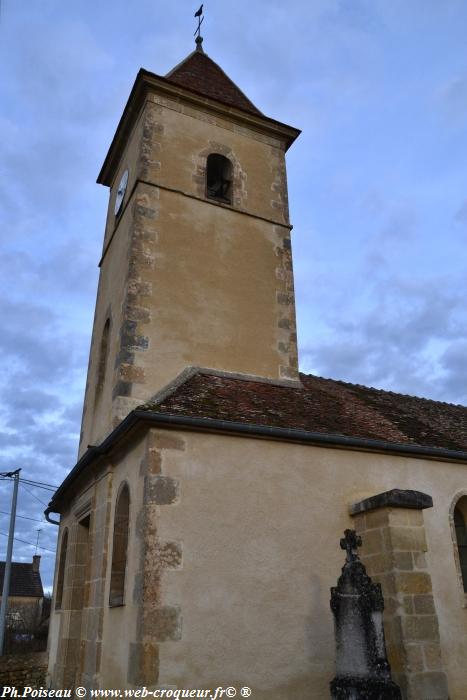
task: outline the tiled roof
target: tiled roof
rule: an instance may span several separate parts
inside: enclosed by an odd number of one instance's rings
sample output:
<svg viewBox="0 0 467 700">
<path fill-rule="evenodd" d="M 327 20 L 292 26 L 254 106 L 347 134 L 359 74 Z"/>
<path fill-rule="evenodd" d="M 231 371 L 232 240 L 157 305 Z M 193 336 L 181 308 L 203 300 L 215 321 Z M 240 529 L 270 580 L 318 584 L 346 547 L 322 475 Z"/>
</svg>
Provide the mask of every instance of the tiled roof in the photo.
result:
<svg viewBox="0 0 467 700">
<path fill-rule="evenodd" d="M 39 570 L 34 572 L 32 563 L 22 563 L 12 562 L 11 573 L 9 596 L 34 597 L 44 597 L 43 589 Z M 3 585 L 5 566 L 5 562 L 0 560 L 0 596 L 3 589 Z"/>
<path fill-rule="evenodd" d="M 180 86 L 239 109 L 256 114 L 262 114 L 216 63 L 203 52 L 195 51 L 178 65 L 166 76 L 166 80 Z"/>
<path fill-rule="evenodd" d="M 248 424 L 381 441 L 402 445 L 412 445 L 461 451 L 467 451 L 467 408 L 459 406 L 385 391 L 309 375 L 300 375 L 302 386 L 296 387 L 224 376 L 204 370 L 193 375 L 159 401 L 146 403 L 140 409 L 164 414 L 221 420 Z"/>
<path fill-rule="evenodd" d="M 47 512 L 59 512 L 67 489 L 78 475 L 98 456 L 108 453 L 120 438 L 144 416 L 151 422 L 196 430 L 219 430 L 324 445 L 376 450 L 380 452 L 417 455 L 432 458 L 467 461 L 467 411 L 466 407 L 376 389 L 309 375 L 300 374 L 301 384 L 274 383 L 263 379 L 240 377 L 210 370 L 190 368 L 148 402 L 131 412 L 99 446 L 89 447 L 54 495 Z"/>
</svg>

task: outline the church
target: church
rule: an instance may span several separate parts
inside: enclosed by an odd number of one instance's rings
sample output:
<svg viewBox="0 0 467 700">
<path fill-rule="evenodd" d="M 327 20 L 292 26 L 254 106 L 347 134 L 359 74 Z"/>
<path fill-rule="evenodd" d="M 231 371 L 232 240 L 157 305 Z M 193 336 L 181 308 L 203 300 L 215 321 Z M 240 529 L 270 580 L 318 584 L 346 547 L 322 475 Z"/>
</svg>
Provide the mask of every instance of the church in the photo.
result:
<svg viewBox="0 0 467 700">
<path fill-rule="evenodd" d="M 45 514 L 60 526 L 49 639 L 49 681 L 52 688 L 186 689 L 249 688 L 255 700 L 324 700 L 335 672 L 335 637 L 329 596 L 344 563 L 339 541 L 345 528 L 355 529 L 362 539 L 361 558 L 374 582 L 380 582 L 385 601 L 384 630 L 392 677 L 408 700 L 466 700 L 467 688 L 467 408 L 302 374 L 298 368 L 290 219 L 288 209 L 285 155 L 301 132 L 262 113 L 204 51 L 198 35 L 196 50 L 164 77 L 140 69 L 97 180 L 110 189 L 86 388 L 78 461 L 54 495 Z"/>
</svg>

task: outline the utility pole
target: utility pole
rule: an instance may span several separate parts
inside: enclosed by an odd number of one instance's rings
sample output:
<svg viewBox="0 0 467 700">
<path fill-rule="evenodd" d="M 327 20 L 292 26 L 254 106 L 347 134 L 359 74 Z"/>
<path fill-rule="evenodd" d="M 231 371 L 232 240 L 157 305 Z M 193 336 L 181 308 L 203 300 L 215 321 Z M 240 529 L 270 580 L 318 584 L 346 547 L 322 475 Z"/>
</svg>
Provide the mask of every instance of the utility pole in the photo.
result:
<svg viewBox="0 0 467 700">
<path fill-rule="evenodd" d="M 16 510 L 20 469 L 17 469 L 16 471 L 5 474 L 2 476 L 14 477 L 14 483 L 10 519 L 9 533 L 5 566 L 1 606 L 0 611 L 0 655 L 3 655 L 4 645 L 4 640 L 6 625 L 6 617 L 10 585 L 11 565 L 15 525 Z"/>
</svg>

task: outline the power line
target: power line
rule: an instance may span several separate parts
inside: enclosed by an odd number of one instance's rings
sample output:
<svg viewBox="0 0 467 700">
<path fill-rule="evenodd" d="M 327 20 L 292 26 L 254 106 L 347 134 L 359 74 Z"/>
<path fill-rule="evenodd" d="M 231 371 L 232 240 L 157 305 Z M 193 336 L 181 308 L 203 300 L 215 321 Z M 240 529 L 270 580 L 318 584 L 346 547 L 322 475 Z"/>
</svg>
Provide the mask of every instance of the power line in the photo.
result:
<svg viewBox="0 0 467 700">
<path fill-rule="evenodd" d="M 44 519 L 40 519 L 32 518 L 30 517 L 17 514 L 16 513 L 16 517 L 25 519 L 37 522 L 43 523 L 47 523 L 48 522 Z M 1 511 L 0 509 L 0 514 L 6 515 L 10 515 L 10 513 L 9 512 Z"/>
<path fill-rule="evenodd" d="M 23 486 L 30 494 L 34 498 L 42 505 L 46 508 L 48 507 L 47 504 L 46 504 L 38 498 L 35 494 L 30 491 L 27 486 L 23 483 Z"/>
<path fill-rule="evenodd" d="M 36 548 L 36 544 L 28 541 L 23 540 L 19 538 L 14 537 L 13 539 L 24 544 L 30 545 Z M 39 548 L 52 553 L 55 554 L 55 550 L 52 550 L 45 547 L 43 547 L 39 545 Z M 8 534 L 1 532 L 0 531 L 0 535 L 7 537 L 8 537 Z"/>
<path fill-rule="evenodd" d="M 42 484 L 41 482 L 36 482 L 31 480 L 23 479 L 20 478 L 20 482 L 25 483 L 26 483 L 37 488 L 39 488 L 54 492 L 55 490 L 56 492 L 57 487 L 53 487 L 49 485 Z"/>
<path fill-rule="evenodd" d="M 39 484 L 45 487 L 48 487 L 55 490 L 59 487 L 55 485 L 54 485 L 44 482 L 35 481 L 34 483 Z M 25 479 L 21 478 L 22 480 L 33 481 L 33 480 L 27 478 Z"/>
<path fill-rule="evenodd" d="M 36 487 L 52 491 L 56 491 L 59 487 L 44 482 L 34 481 L 36 480 L 20 478 L 20 481 Z M 12 479 L 11 472 L 7 472 L 3 473 L 0 473 L 0 480 L 8 479 Z"/>
</svg>

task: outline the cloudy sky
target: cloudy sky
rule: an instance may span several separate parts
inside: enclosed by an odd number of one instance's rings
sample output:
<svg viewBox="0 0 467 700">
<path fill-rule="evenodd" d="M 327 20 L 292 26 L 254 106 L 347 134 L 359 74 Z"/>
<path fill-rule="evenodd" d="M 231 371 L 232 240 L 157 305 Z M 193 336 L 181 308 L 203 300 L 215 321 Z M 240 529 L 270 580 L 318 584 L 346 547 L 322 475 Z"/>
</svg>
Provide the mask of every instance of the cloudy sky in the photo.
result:
<svg viewBox="0 0 467 700">
<path fill-rule="evenodd" d="M 301 367 L 305 371 L 451 402 L 467 402 L 467 277 L 464 250 L 467 237 L 467 54 L 466 47 L 467 5 L 464 0 L 242 0 L 230 2 L 205 3 L 204 48 L 264 113 L 304 130 L 288 155 L 288 170 L 295 267 Z M 139 67 L 164 74 L 193 49 L 195 3 L 183 0 L 173 3 L 156 0 L 3 0 L 0 17 L 0 193 L 1 273 L 0 472 L 21 467 L 23 476 L 58 485 L 75 461 L 108 190 L 94 183 Z M 34 543 L 39 529 L 45 584 L 51 585 L 56 527 L 18 517 L 16 537 Z M 18 514 L 40 520 L 49 493 L 21 485 Z M 28 562 L 35 548 L 17 540 L 14 559 Z M 0 510 L 8 512 L 12 484 L 0 481 Z M 0 513 L 0 559 L 5 556 L 8 516 Z"/>
</svg>

